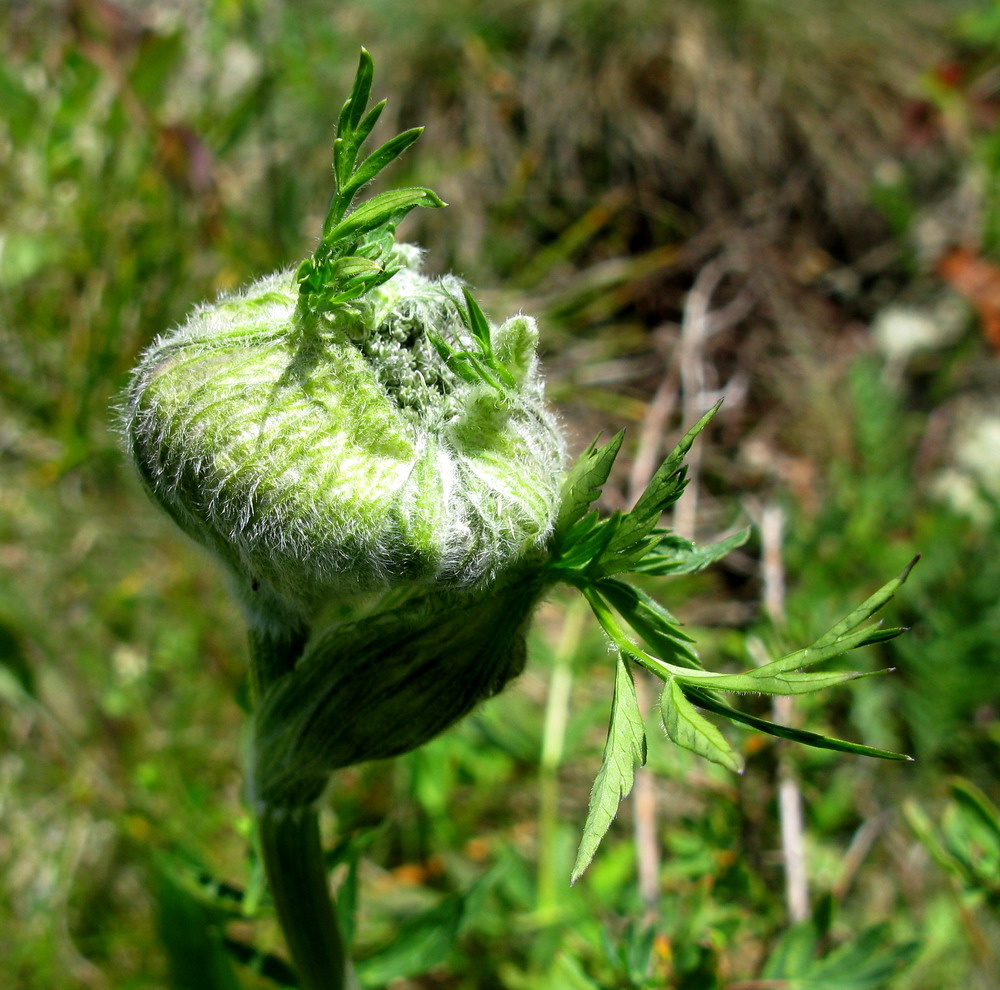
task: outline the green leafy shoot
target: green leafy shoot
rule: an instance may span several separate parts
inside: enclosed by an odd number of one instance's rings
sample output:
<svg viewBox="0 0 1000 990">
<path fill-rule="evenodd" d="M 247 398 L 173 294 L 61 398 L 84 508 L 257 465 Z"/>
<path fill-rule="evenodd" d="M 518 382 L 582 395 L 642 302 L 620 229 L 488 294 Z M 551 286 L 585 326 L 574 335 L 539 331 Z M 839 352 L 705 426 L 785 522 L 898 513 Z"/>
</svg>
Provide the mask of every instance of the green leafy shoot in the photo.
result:
<svg viewBox="0 0 1000 990">
<path fill-rule="evenodd" d="M 551 570 L 562 580 L 581 586 L 611 575 L 636 570 L 642 560 L 665 540 L 664 530 L 658 529 L 659 518 L 681 495 L 686 484 L 686 471 L 683 461 L 695 439 L 714 417 L 721 403 L 717 403 L 689 430 L 656 471 L 634 508 L 627 512 L 618 512 L 603 521 L 594 513 L 585 515 L 588 506 L 599 493 L 621 444 L 617 437 L 602 448 L 591 445 L 569 475 L 551 546 L 552 557 Z"/>
<path fill-rule="evenodd" d="M 629 794 L 633 786 L 635 767 L 644 765 L 646 756 L 646 738 L 631 673 L 623 655 L 619 653 L 617 658 L 611 718 L 601 766 L 592 789 L 586 822 L 571 877 L 571 883 L 575 883 L 587 868 L 616 814 L 621 800 Z"/>
<path fill-rule="evenodd" d="M 870 675 L 859 671 L 807 671 L 803 669 L 869 644 L 886 641 L 905 630 L 863 623 L 889 600 L 911 570 L 912 562 L 900 576 L 891 580 L 811 646 L 738 674 L 721 674 L 703 670 L 675 619 L 648 595 L 619 580 L 605 579 L 582 589 L 599 623 L 617 648 L 668 684 L 662 700 L 662 722 L 673 742 L 726 766 L 733 766 L 733 757 L 719 743 L 719 735 L 708 732 L 703 718 L 694 719 L 689 703 L 774 736 L 793 739 L 811 746 L 895 760 L 909 759 L 904 755 L 786 727 L 747 714 L 720 702 L 713 692 L 791 695 L 807 694 Z M 640 639 L 642 646 L 629 634 L 629 629 Z"/>
<path fill-rule="evenodd" d="M 912 569 L 913 562 L 899 576 L 886 584 L 811 646 L 738 674 L 720 674 L 703 669 L 689 639 L 669 612 L 646 593 L 617 578 L 575 582 L 617 651 L 616 682 L 611 724 L 600 771 L 593 787 L 587 819 L 572 876 L 574 883 L 590 863 L 617 810 L 618 804 L 631 791 L 635 766 L 645 762 L 645 741 L 626 656 L 665 681 L 660 712 L 663 729 L 675 744 L 735 772 L 742 772 L 742 761 L 718 728 L 697 711 L 697 707 L 766 733 L 820 748 L 892 760 L 909 760 L 907 756 L 800 729 L 788 727 L 743 712 L 719 701 L 715 692 L 791 695 L 815 692 L 868 674 L 852 671 L 807 672 L 803 669 L 867 644 L 883 641 L 904 631 L 863 623 L 890 599 Z"/>
<path fill-rule="evenodd" d="M 502 396 L 517 388 L 516 380 L 509 370 L 494 354 L 490 326 L 481 308 L 467 288 L 463 286 L 463 294 L 467 305 L 463 308 L 458 302 L 454 301 L 472 344 L 472 348 L 458 349 L 438 334 L 429 333 L 430 340 L 443 360 L 456 375 L 471 384 L 485 384 L 493 388 Z"/>
<path fill-rule="evenodd" d="M 807 669 L 861 647 L 891 639 L 906 630 L 868 622 L 906 580 L 916 559 L 810 646 L 738 673 L 719 673 L 704 669 L 691 639 L 668 610 L 648 594 L 620 577 L 630 572 L 652 576 L 677 576 L 697 573 L 748 541 L 749 527 L 702 548 L 658 524 L 663 512 L 681 496 L 686 483 L 684 460 L 693 443 L 718 410 L 718 403 L 690 429 L 659 467 L 633 509 L 604 518 L 590 509 L 608 478 L 623 441 L 621 432 L 602 446 L 595 440 L 572 466 L 563 485 L 560 506 L 550 544 L 549 572 L 552 579 L 571 585 L 583 594 L 618 655 L 612 719 L 601 769 L 595 784 L 573 875 L 574 883 L 590 862 L 621 801 L 632 788 L 634 767 L 644 759 L 644 743 L 627 658 L 663 680 L 660 717 L 668 738 L 681 747 L 733 771 L 742 771 L 742 761 L 719 730 L 697 708 L 768 734 L 820 748 L 892 760 L 909 760 L 907 756 L 783 725 L 743 712 L 720 701 L 718 692 L 795 696 L 815 692 L 866 676 L 869 672 Z"/>
<path fill-rule="evenodd" d="M 440 207 L 445 205 L 432 190 L 419 187 L 393 190 L 378 194 L 351 212 L 350 207 L 357 193 L 414 143 L 422 132 L 422 127 L 408 130 L 385 142 L 358 165 L 359 152 L 370 135 L 385 105 L 384 100 L 366 112 L 373 75 L 373 62 L 370 54 L 363 48 L 352 90 L 341 112 L 333 147 L 333 168 L 335 188 L 318 246 L 312 256 L 302 262 L 297 271 L 300 307 L 307 313 L 323 312 L 363 295 L 392 277 L 401 267 L 392 261 L 395 229 L 405 216 L 415 207 Z"/>
</svg>

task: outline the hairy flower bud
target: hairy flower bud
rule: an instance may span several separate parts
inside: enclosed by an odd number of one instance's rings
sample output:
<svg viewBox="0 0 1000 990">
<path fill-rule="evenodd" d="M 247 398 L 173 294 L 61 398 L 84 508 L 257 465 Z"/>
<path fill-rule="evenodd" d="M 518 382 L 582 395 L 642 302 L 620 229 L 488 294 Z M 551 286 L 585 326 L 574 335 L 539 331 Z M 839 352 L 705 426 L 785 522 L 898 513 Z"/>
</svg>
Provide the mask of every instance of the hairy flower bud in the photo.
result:
<svg viewBox="0 0 1000 990">
<path fill-rule="evenodd" d="M 316 313 L 303 306 L 293 272 L 279 273 L 194 312 L 186 324 L 157 340 L 143 355 L 131 381 L 126 416 L 127 445 L 147 489 L 186 532 L 226 562 L 253 620 L 308 624 L 326 604 L 406 584 L 416 588 L 459 589 L 486 585 L 545 543 L 556 515 L 563 460 L 562 439 L 545 405 L 535 354 L 537 332 L 532 318 L 516 316 L 488 333 L 497 378 L 464 374 L 454 357 L 476 352 L 458 278 L 433 279 L 420 274 L 418 249 L 402 245 L 390 254 L 397 273 L 361 296 Z"/>
</svg>

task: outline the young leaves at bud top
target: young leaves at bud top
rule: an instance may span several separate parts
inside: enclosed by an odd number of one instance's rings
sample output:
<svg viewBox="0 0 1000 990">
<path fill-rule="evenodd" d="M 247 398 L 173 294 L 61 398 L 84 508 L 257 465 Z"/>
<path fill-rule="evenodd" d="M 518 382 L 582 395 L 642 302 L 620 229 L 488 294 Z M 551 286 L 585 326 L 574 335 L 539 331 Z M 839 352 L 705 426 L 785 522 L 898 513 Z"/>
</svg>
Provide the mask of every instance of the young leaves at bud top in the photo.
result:
<svg viewBox="0 0 1000 990">
<path fill-rule="evenodd" d="M 435 193 L 423 187 L 392 190 L 375 196 L 348 215 L 352 201 L 357 193 L 414 143 L 422 132 L 422 128 L 412 128 L 390 139 L 373 152 L 358 166 L 357 161 L 360 150 L 369 137 L 385 105 L 384 99 L 366 113 L 373 75 L 373 62 L 370 54 L 363 47 L 352 91 L 341 112 L 333 145 L 333 168 L 335 189 L 323 227 L 322 237 L 312 256 L 301 263 L 297 272 L 300 307 L 304 313 L 321 313 L 361 296 L 392 278 L 401 268 L 391 261 L 394 230 L 410 211 L 417 207 L 440 207 L 445 205 Z"/>
<path fill-rule="evenodd" d="M 471 385 L 484 384 L 495 390 L 502 401 L 510 390 L 516 390 L 521 376 L 503 362 L 495 352 L 489 324 L 481 308 L 468 289 L 463 285 L 462 290 L 466 304 L 465 309 L 455 300 L 454 304 L 472 345 L 464 349 L 456 348 L 439 333 L 430 333 L 429 338 L 440 356 L 452 372 Z M 518 317 L 504 325 L 505 330 Z M 533 354 L 534 346 L 533 340 L 530 349 Z"/>
</svg>

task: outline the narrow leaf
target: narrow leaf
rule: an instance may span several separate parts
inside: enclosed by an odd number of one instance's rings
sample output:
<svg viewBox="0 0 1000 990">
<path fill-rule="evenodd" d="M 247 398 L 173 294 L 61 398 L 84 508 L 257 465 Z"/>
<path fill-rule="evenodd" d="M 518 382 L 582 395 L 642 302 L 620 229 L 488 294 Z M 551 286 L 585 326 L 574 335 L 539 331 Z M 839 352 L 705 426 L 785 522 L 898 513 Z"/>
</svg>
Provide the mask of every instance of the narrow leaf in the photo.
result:
<svg viewBox="0 0 1000 990">
<path fill-rule="evenodd" d="M 349 200 L 364 186 L 370 182 L 419 138 L 424 128 L 418 127 L 404 132 L 383 144 L 360 165 L 340 192 L 341 196 Z"/>
<path fill-rule="evenodd" d="M 733 550 L 745 544 L 753 530 L 749 526 L 724 539 L 702 547 L 679 548 L 674 541 L 662 538 L 635 568 L 636 571 L 653 575 L 685 575 L 699 572 L 726 556 Z M 664 537 L 674 537 L 671 532 Z"/>
<path fill-rule="evenodd" d="M 337 131 L 352 130 L 357 128 L 369 100 L 374 71 L 373 60 L 371 55 L 363 46 L 360 51 L 358 67 L 350 96 L 342 112 Z"/>
<path fill-rule="evenodd" d="M 812 646 L 790 653 L 758 668 L 756 672 L 761 676 L 772 675 L 798 670 L 828 660 L 865 645 L 885 639 L 880 626 L 868 626 L 841 635 L 838 639 L 829 642 L 827 636 Z M 891 630 L 895 635 L 901 630 Z M 820 646 L 825 641 L 825 646 Z"/>
<path fill-rule="evenodd" d="M 640 589 L 616 579 L 603 579 L 597 585 L 600 593 L 623 618 L 655 655 L 685 667 L 700 669 L 701 664 L 691 644 L 693 640 L 681 627 L 673 615 L 657 601 Z"/>
<path fill-rule="evenodd" d="M 360 148 L 370 135 L 388 102 L 384 99 L 372 107 L 352 131 L 350 138 L 356 149 Z"/>
<path fill-rule="evenodd" d="M 323 240 L 328 242 L 345 241 L 387 223 L 397 224 L 414 207 L 441 207 L 445 205 L 435 193 L 425 188 L 415 187 L 388 191 L 380 194 L 362 204 L 352 213 L 332 228 Z"/>
<path fill-rule="evenodd" d="M 800 729 L 784 726 L 733 708 L 719 701 L 704 689 L 687 686 L 685 690 L 685 695 L 701 708 L 771 735 L 818 748 L 890 760 L 912 761 L 912 758 L 906 755 L 878 749 Z"/>
<path fill-rule="evenodd" d="M 775 675 L 764 675 L 759 673 L 762 667 L 739 674 L 730 675 L 716 674 L 693 676 L 676 675 L 683 684 L 727 692 L 742 693 L 753 693 L 790 696 L 817 692 L 852 680 L 871 675 L 865 672 L 841 671 L 798 673 L 787 673 Z"/>
<path fill-rule="evenodd" d="M 681 683 L 675 678 L 670 678 L 667 682 L 661 697 L 661 721 L 670 739 L 676 744 L 698 755 L 738 773 L 742 772 L 742 762 L 726 741 L 719 729 L 698 713 L 685 695 Z"/>
<path fill-rule="evenodd" d="M 887 583 L 879 589 L 856 609 L 833 627 L 814 644 L 814 648 L 823 648 L 858 626 L 887 603 L 898 589 L 906 580 L 919 559 L 919 555 L 912 559 L 899 576 Z"/>
<path fill-rule="evenodd" d="M 467 307 L 463 314 L 464 320 L 470 332 L 483 349 L 484 353 L 492 355 L 492 347 L 491 334 L 488 322 L 481 308 L 470 292 L 467 287 L 463 286 L 463 294 Z"/>
<path fill-rule="evenodd" d="M 646 756 L 646 737 L 631 675 L 623 655 L 619 653 L 616 665 L 616 677 L 609 730 L 601 767 L 595 780 L 583 834 L 572 873 L 571 883 L 575 883 L 587 868 L 616 814 L 621 800 L 632 790 L 635 767 L 644 765 Z"/>
</svg>

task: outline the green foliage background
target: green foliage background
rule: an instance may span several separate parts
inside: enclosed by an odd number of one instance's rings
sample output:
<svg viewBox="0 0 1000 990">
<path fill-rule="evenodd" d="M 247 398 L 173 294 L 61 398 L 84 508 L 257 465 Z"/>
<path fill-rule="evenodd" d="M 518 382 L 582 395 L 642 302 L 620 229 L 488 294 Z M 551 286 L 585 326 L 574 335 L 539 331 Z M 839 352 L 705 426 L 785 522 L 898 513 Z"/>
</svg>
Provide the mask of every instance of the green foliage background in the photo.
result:
<svg viewBox="0 0 1000 990">
<path fill-rule="evenodd" d="M 427 3 L 240 0 L 6 2 L 0 5 L 0 689 L 0 985 L 16 989 L 280 986 L 280 938 L 264 916 L 241 790 L 244 672 L 242 625 L 216 569 L 144 500 L 120 456 L 110 411 L 138 350 L 203 299 L 302 257 L 316 241 L 330 192 L 329 141 L 362 43 L 376 55 L 376 96 L 389 95 L 385 133 L 422 123 L 428 130 L 391 178 L 435 188 L 451 208 L 410 218 L 402 233 L 429 248 L 428 267 L 467 276 L 494 317 L 521 307 L 541 317 L 553 398 L 579 451 L 599 429 L 640 436 L 659 394 L 674 395 L 671 441 L 694 400 L 678 340 L 700 271 L 722 258 L 715 306 L 738 303 L 743 316 L 706 341 L 699 360 L 706 393 L 724 388 L 729 398 L 699 456 L 697 533 L 708 538 L 771 503 L 786 513 L 784 621 L 764 616 L 757 545 L 680 586 L 669 603 L 713 656 L 741 663 L 762 639 L 780 648 L 804 645 L 921 551 L 925 557 L 887 616 L 913 631 L 865 653 L 866 670 L 895 665 L 897 674 L 795 704 L 799 723 L 916 755 L 912 767 L 804 750 L 787 751 L 801 783 L 815 917 L 790 927 L 782 896 L 775 790 L 778 748 L 734 733 L 749 768 L 740 779 L 672 748 L 648 719 L 661 861 L 657 904 L 639 898 L 629 805 L 578 885 L 567 884 L 607 721 L 615 668 L 602 637 L 576 606 L 554 599 L 539 614 L 528 673 L 463 725 L 407 758 L 343 772 L 329 795 L 332 862 L 365 984 L 398 988 L 793 987 L 994 988 L 1000 943 L 989 805 L 1000 797 L 1000 512 L 983 475 L 947 473 L 962 425 L 995 415 L 1000 369 L 970 310 L 949 343 L 888 359 L 870 329 L 893 302 L 928 313 L 948 294 L 934 272 L 928 229 L 995 260 L 997 7 L 967 3 L 676 2 Z M 609 486 L 609 508 L 625 502 L 626 477 Z M 940 494 L 948 477 L 967 507 Z M 225 950 L 221 934 L 260 953 Z"/>
</svg>

